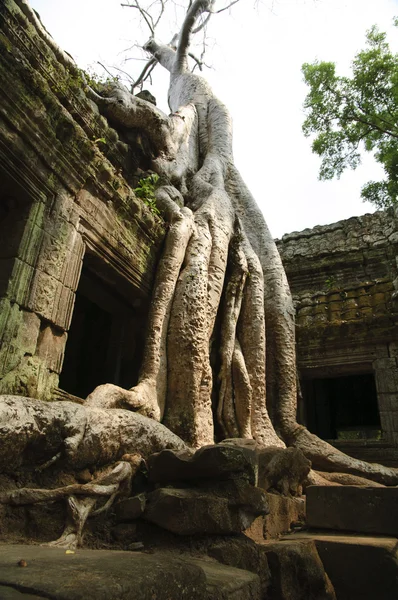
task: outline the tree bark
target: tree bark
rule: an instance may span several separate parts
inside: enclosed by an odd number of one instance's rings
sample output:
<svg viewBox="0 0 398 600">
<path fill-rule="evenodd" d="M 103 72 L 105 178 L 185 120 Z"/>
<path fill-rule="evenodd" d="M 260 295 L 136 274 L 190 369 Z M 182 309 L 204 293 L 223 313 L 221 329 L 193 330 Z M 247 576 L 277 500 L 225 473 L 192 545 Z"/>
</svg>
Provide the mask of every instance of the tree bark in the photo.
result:
<svg viewBox="0 0 398 600">
<path fill-rule="evenodd" d="M 125 126 L 138 119 L 154 142 L 159 134 L 161 138 L 153 168 L 173 185 L 158 191 L 159 200 L 173 188 L 193 214 L 191 221 L 185 216 L 173 221 L 155 284 L 145 357 L 138 385 L 131 390 L 119 392 L 129 406 L 157 419 L 164 419 L 164 423 L 194 448 L 214 441 L 214 417 L 225 437 L 253 437 L 262 447 L 291 445 L 300 448 L 316 467 L 325 471 L 342 471 L 392 485 L 398 484 L 398 471 L 352 459 L 311 434 L 296 422 L 297 401 L 294 308 L 285 272 L 275 244 L 259 209 L 234 164 L 232 149 L 232 123 L 226 107 L 217 99 L 206 81 L 188 71 L 187 60 L 190 37 L 198 16 L 211 8 L 211 0 L 195 0 L 190 7 L 180 33 L 177 50 L 150 40 L 145 47 L 170 72 L 169 101 L 172 115 L 167 117 L 149 104 L 144 108 L 131 95 L 123 100 L 126 107 L 104 102 L 105 115 Z M 213 374 L 210 362 L 211 339 L 219 344 L 219 372 Z M 89 398 L 90 404 L 107 396 L 107 386 L 100 386 Z M 212 408 L 212 398 L 218 389 L 217 408 Z M 181 229 L 185 231 L 184 242 L 176 240 Z M 165 214 L 169 219 L 170 203 L 159 204 L 166 207 Z M 221 333 L 217 338 L 216 321 L 221 323 Z M 189 117 L 185 120 L 177 117 L 185 112 Z"/>
</svg>

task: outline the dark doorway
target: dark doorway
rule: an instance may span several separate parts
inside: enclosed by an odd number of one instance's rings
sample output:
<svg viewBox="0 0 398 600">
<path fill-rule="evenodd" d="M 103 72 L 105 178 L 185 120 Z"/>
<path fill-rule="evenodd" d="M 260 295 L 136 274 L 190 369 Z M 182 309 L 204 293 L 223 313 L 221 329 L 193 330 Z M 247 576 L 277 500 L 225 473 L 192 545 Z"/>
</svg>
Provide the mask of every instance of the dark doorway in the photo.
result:
<svg viewBox="0 0 398 600">
<path fill-rule="evenodd" d="M 377 394 L 373 373 L 330 378 L 304 379 L 302 383 L 307 427 L 323 439 L 353 439 L 380 438 L 380 420 L 377 402 Z"/>
<path fill-rule="evenodd" d="M 145 319 L 140 311 L 133 307 L 134 302 L 129 303 L 127 299 L 116 292 L 117 285 L 112 286 L 97 274 L 84 265 L 77 290 L 73 316 L 66 346 L 64 362 L 59 384 L 60 388 L 83 399 L 101 383 L 113 383 L 126 388 L 132 387 L 137 381 L 138 373 L 142 358 L 143 338 L 145 327 Z"/>
</svg>

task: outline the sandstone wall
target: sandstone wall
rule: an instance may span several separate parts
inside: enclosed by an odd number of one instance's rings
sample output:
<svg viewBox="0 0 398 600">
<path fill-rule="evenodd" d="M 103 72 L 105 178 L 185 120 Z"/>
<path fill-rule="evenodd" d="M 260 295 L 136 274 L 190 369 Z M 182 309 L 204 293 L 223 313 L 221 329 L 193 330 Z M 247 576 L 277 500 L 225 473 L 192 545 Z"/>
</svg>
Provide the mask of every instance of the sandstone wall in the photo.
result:
<svg viewBox="0 0 398 600">
<path fill-rule="evenodd" d="M 155 266 L 164 234 L 164 223 L 133 192 L 131 185 L 121 174 L 133 160 L 128 147 L 98 112 L 97 108 L 84 94 L 81 73 L 67 70 L 46 41 L 24 15 L 17 2 L 6 0 L 0 4 L 0 369 L 0 393 L 13 393 L 50 398 L 57 387 L 82 264 L 87 255 L 114 275 L 113 285 L 123 284 L 117 292 L 146 315 Z"/>
<path fill-rule="evenodd" d="M 299 366 L 301 372 L 305 377 L 327 376 L 373 372 L 376 379 L 380 415 L 383 432 L 391 442 L 398 443 L 398 244 L 398 217 L 392 210 L 356 217 L 336 223 L 285 235 L 278 243 L 291 287 L 297 309 L 297 335 Z"/>
</svg>

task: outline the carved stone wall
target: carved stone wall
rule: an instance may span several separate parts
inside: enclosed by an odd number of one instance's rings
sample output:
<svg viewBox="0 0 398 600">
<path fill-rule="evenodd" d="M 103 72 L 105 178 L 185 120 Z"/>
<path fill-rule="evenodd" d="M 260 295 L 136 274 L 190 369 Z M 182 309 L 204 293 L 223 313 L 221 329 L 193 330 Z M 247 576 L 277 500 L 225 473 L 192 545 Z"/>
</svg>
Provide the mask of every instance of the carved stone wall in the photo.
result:
<svg viewBox="0 0 398 600">
<path fill-rule="evenodd" d="M 86 262 L 114 293 L 140 317 L 136 321 L 145 322 L 154 271 L 164 233 L 164 222 L 133 194 L 132 182 L 122 177 L 126 165 L 132 158 L 128 147 L 100 114 L 97 108 L 83 93 L 83 82 L 78 70 L 71 72 L 62 65 L 50 46 L 23 13 L 23 5 L 10 0 L 0 3 L 0 362 L 0 393 L 14 393 L 50 399 L 57 388 L 82 265 Z"/>
<path fill-rule="evenodd" d="M 356 217 L 326 226 L 319 226 L 283 236 L 278 245 L 287 273 L 297 309 L 297 339 L 300 374 L 304 378 L 331 377 L 364 373 L 373 373 L 376 381 L 377 398 L 384 441 L 398 445 L 398 219 L 392 210 Z"/>
</svg>

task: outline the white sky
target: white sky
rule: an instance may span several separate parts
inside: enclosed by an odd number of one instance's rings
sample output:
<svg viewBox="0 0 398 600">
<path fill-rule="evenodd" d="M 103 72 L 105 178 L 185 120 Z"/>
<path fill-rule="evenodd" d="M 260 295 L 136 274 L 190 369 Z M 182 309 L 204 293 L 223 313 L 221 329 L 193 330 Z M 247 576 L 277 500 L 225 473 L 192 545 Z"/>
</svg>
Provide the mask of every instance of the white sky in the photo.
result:
<svg viewBox="0 0 398 600">
<path fill-rule="evenodd" d="M 204 72 L 220 99 L 228 106 L 234 121 L 234 144 L 235 162 L 262 210 L 274 236 L 279 237 L 285 233 L 332 222 L 373 211 L 373 206 L 360 200 L 360 188 L 368 180 L 381 178 L 382 172 L 371 156 L 364 157 L 363 164 L 355 172 L 347 171 L 338 181 L 318 182 L 318 174 L 320 159 L 311 153 L 311 141 L 303 136 L 301 127 L 304 117 L 302 106 L 307 89 L 302 80 L 301 64 L 317 59 L 337 62 L 337 74 L 349 74 L 350 63 L 356 52 L 364 47 L 365 31 L 375 24 L 388 33 L 391 46 L 397 51 L 397 30 L 392 25 L 393 16 L 398 16 L 398 0 L 273 0 L 265 1 L 255 10 L 253 0 L 242 0 L 233 7 L 230 17 L 225 13 L 214 17 L 210 35 L 215 40 L 209 60 L 214 68 Z M 99 60 L 107 65 L 120 64 L 122 51 L 134 41 L 137 28 L 134 21 L 135 10 L 120 7 L 120 0 L 30 0 L 32 6 L 40 13 L 42 21 L 59 45 L 72 55 L 80 67 L 85 68 Z M 167 111 L 167 74 L 158 66 L 154 77 L 155 91 L 145 85 L 156 97 L 160 107 Z M 129 69 L 138 67 L 128 62 L 123 68 Z M 165 33 L 165 43 L 173 36 Z"/>
</svg>

